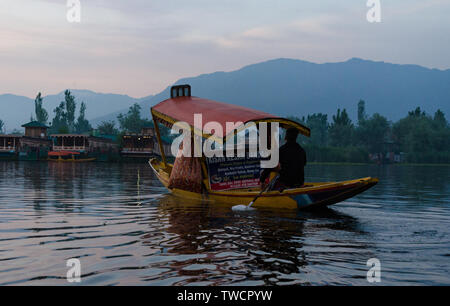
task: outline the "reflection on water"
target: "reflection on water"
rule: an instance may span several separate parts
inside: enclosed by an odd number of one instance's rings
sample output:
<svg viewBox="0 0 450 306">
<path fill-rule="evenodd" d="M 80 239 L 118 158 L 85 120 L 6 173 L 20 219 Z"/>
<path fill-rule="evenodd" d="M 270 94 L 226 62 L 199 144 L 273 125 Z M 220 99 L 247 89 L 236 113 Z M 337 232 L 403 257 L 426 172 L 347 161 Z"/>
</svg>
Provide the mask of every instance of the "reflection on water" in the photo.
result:
<svg viewBox="0 0 450 306">
<path fill-rule="evenodd" d="M 233 212 L 229 207 L 185 200 L 168 195 L 145 164 L 77 164 L 0 162 L 0 284 L 30 284 L 35 285 L 66 284 L 66 259 L 80 258 L 82 267 L 82 285 L 130 285 L 137 284 L 160 285 L 221 285 L 352 284 L 366 285 L 367 259 L 375 257 L 381 260 L 382 268 L 382 284 L 450 284 L 450 195 L 450 167 L 386 166 L 307 166 L 307 175 L 310 181 L 332 181 L 372 175 L 380 178 L 380 184 L 365 193 L 322 212 L 308 213 L 283 210 L 257 210 L 251 213 Z"/>
</svg>

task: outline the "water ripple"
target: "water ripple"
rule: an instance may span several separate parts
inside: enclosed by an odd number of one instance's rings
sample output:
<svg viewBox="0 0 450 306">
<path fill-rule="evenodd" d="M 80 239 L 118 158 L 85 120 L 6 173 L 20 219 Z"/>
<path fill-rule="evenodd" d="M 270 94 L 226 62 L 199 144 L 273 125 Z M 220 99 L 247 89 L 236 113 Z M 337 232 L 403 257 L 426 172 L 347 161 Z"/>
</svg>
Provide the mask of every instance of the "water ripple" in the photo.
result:
<svg viewBox="0 0 450 306">
<path fill-rule="evenodd" d="M 68 285 L 66 260 L 79 257 L 82 265 L 82 285 L 130 285 L 137 284 L 160 285 L 342 285 L 351 284 L 366 285 L 367 259 L 377 257 L 382 263 L 382 284 L 450 284 L 449 273 L 450 221 L 449 168 L 396 167 L 348 166 L 309 166 L 306 172 L 312 181 L 344 179 L 372 175 L 379 176 L 381 184 L 361 195 L 322 212 L 308 213 L 279 210 L 258 210 L 249 214 L 235 213 L 223 206 L 179 199 L 167 194 L 145 164 L 68 164 L 0 162 L 0 285 Z"/>
</svg>

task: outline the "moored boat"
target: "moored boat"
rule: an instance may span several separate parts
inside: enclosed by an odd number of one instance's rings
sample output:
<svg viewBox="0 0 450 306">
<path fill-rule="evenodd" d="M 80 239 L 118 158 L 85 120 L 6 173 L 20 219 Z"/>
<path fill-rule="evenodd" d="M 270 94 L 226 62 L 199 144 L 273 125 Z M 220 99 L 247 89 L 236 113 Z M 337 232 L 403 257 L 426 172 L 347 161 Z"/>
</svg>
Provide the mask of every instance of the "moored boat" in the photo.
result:
<svg viewBox="0 0 450 306">
<path fill-rule="evenodd" d="M 154 158 L 148 162 L 160 182 L 174 194 L 181 197 L 212 201 L 232 206 L 238 204 L 249 204 L 261 191 L 259 184 L 259 176 L 261 171 L 258 159 L 248 157 L 234 158 L 229 161 L 225 158 L 218 160 L 203 156 L 197 160 L 201 165 L 200 175 L 201 181 L 198 188 L 194 188 L 190 182 L 179 186 L 171 185 L 172 176 L 176 176 L 176 171 L 185 170 L 167 162 L 164 153 L 160 159 Z M 309 128 L 290 120 L 255 110 L 191 96 L 189 85 L 171 87 L 171 98 L 160 103 L 151 108 L 151 112 L 154 122 L 163 124 L 169 127 L 176 122 L 183 121 L 190 126 L 192 135 L 198 135 L 208 139 L 211 135 L 200 132 L 194 118 L 195 114 L 202 114 L 204 122 L 216 122 L 224 126 L 229 122 L 240 122 L 242 126 L 239 126 L 230 133 L 223 131 L 213 133 L 217 140 L 224 143 L 229 139 L 236 136 L 239 131 L 243 131 L 247 123 L 276 123 L 283 129 L 294 128 L 305 136 L 310 137 Z M 254 204 L 254 208 L 263 207 L 297 209 L 307 209 L 325 207 L 348 199 L 372 187 L 378 183 L 378 178 L 367 177 L 337 182 L 307 182 L 301 187 L 263 192 Z M 154 124 L 159 145 L 162 145 L 158 124 Z M 179 180 L 185 180 L 185 176 Z"/>
<path fill-rule="evenodd" d="M 96 158 L 88 157 L 83 155 L 79 152 L 71 151 L 53 151 L 48 153 L 48 159 L 49 161 L 62 162 L 88 162 L 96 160 L 94 159 Z"/>
</svg>

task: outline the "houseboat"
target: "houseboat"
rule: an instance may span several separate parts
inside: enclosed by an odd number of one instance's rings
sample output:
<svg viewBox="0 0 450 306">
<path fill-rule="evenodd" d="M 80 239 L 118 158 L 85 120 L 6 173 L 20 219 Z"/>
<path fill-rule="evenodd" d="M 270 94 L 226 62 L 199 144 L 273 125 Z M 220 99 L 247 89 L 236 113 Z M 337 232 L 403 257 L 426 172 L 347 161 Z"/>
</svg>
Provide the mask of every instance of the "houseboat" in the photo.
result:
<svg viewBox="0 0 450 306">
<path fill-rule="evenodd" d="M 154 126 L 143 127 L 140 134 L 125 134 L 122 138 L 122 142 L 121 157 L 123 161 L 146 162 L 153 157 L 161 156 L 160 149 L 157 140 L 155 132 Z M 164 152 L 167 156 L 170 156 L 170 140 L 166 138 L 164 142 L 163 148 Z"/>
<path fill-rule="evenodd" d="M 21 126 L 25 128 L 25 135 L 20 138 L 20 147 L 18 156 L 19 160 L 26 160 L 30 161 L 45 160 L 48 158 L 48 153 L 52 147 L 52 142 L 47 135 L 47 131 L 49 127 L 44 124 L 37 121 L 33 121 Z"/>
<path fill-rule="evenodd" d="M 0 160 L 16 160 L 17 158 L 18 152 L 20 145 L 20 140 L 21 136 L 19 135 L 10 135 L 0 134 Z"/>
<path fill-rule="evenodd" d="M 52 152 L 78 152 L 82 159 L 101 161 L 112 161 L 116 159 L 119 151 L 118 146 L 112 139 L 81 134 L 53 134 L 51 137 L 53 145 L 52 146 Z"/>
</svg>

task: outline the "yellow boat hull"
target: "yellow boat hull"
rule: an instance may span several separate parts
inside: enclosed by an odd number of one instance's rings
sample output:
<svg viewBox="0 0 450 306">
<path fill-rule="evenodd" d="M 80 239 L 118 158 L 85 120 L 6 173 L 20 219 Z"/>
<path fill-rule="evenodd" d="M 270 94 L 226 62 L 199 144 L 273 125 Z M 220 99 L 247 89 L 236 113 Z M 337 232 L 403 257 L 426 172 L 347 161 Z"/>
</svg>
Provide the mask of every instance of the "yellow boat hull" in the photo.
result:
<svg viewBox="0 0 450 306">
<path fill-rule="evenodd" d="M 282 192 L 276 191 L 270 191 L 262 194 L 252 206 L 256 208 L 273 208 L 296 209 L 310 209 L 324 207 L 343 201 L 356 195 L 370 188 L 378 183 L 378 178 L 367 177 L 352 180 L 337 182 L 325 182 L 317 183 L 307 182 L 302 188 L 287 189 Z M 156 159 L 152 159 L 149 163 L 153 171 L 162 184 L 171 191 L 174 195 L 179 197 L 214 202 L 231 206 L 239 204 L 249 204 L 259 193 L 261 189 L 244 189 L 224 191 L 206 191 L 201 194 L 174 188 L 168 188 L 170 173 L 173 165 L 163 163 Z"/>
<path fill-rule="evenodd" d="M 74 158 L 66 159 L 61 159 L 63 158 L 56 159 L 48 158 L 48 161 L 59 162 L 73 162 L 77 163 L 84 162 L 89 162 L 97 160 L 95 159 L 97 158 L 93 158 L 77 159 L 72 159 Z"/>
</svg>

